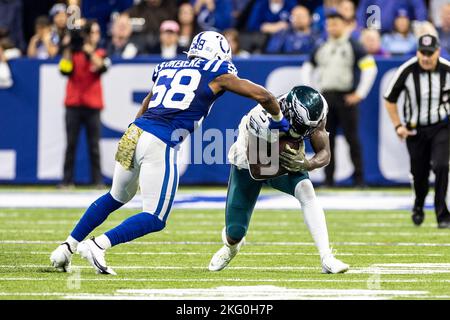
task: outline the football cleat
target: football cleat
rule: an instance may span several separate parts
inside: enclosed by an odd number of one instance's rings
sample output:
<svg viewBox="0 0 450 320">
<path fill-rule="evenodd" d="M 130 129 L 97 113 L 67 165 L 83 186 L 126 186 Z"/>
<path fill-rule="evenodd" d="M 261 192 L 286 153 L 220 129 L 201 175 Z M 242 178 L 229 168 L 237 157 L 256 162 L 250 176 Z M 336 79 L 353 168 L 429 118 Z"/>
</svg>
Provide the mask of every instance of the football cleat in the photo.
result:
<svg viewBox="0 0 450 320">
<path fill-rule="evenodd" d="M 78 250 L 77 251 L 83 259 L 86 259 L 94 268 L 98 274 L 103 274 L 116 275 L 116 272 L 111 268 L 106 265 L 105 254 L 106 251 L 102 248 L 95 242 L 95 238 L 81 242 L 78 246 Z"/>
<path fill-rule="evenodd" d="M 66 242 L 64 242 L 55 249 L 51 254 L 50 259 L 52 266 L 56 268 L 59 271 L 66 272 L 70 272 L 72 254 L 74 253 L 71 250 L 70 245 Z"/>
<path fill-rule="evenodd" d="M 215 253 L 210 262 L 208 269 L 211 271 L 220 271 L 225 268 L 236 255 L 239 251 L 241 247 L 245 242 L 245 236 L 238 244 L 230 245 L 227 240 L 226 233 L 226 228 L 224 228 L 222 232 L 222 238 L 224 245 L 220 250 Z"/>
<path fill-rule="evenodd" d="M 344 273 L 349 270 L 349 265 L 346 264 L 339 260 L 335 258 L 333 254 L 329 254 L 325 255 L 322 259 L 322 273 L 327 274 L 331 274 Z"/>
<path fill-rule="evenodd" d="M 446 215 L 443 219 L 442 217 L 438 223 L 438 228 L 442 229 L 446 228 L 450 228 L 450 216 L 448 215 Z"/>
</svg>

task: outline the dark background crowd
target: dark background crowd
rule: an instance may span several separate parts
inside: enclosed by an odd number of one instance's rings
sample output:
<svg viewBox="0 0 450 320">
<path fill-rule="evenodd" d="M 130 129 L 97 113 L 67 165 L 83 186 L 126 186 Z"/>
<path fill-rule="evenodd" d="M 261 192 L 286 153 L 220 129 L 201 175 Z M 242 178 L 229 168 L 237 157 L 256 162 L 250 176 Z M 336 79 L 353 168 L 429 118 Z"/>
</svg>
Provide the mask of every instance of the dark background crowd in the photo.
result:
<svg viewBox="0 0 450 320">
<path fill-rule="evenodd" d="M 70 42 L 70 32 L 77 18 L 96 21 L 100 29 L 100 39 L 99 46 L 105 49 L 110 57 L 132 58 L 139 55 L 154 54 L 170 59 L 186 50 L 195 34 L 203 30 L 214 30 L 224 33 L 231 44 L 234 56 L 247 57 L 253 54 L 307 54 L 327 38 L 325 23 L 327 12 L 335 10 L 344 16 L 351 37 L 361 42 L 367 52 L 375 56 L 387 56 L 413 54 L 416 48 L 417 36 L 425 31 L 439 34 L 444 56 L 450 52 L 450 0 L 444 0 L 322 0 L 133 0 L 70 0 L 66 1 L 0 0 L 0 60 L 8 60 L 23 55 L 34 58 L 47 59 L 62 53 L 62 48 Z M 371 5 L 376 5 L 380 10 L 379 15 L 373 14 Z"/>
</svg>

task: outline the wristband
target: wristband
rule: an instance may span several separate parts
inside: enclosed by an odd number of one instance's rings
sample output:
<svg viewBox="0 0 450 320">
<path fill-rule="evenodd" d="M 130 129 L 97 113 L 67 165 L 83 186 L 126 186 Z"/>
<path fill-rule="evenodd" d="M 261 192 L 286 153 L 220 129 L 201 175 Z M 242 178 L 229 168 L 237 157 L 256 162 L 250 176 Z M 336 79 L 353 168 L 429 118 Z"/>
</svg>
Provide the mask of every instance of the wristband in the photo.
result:
<svg viewBox="0 0 450 320">
<path fill-rule="evenodd" d="M 397 133 L 398 128 L 402 127 L 404 125 L 401 124 L 397 124 L 399 125 L 395 126 L 395 130 Z"/>
<path fill-rule="evenodd" d="M 276 122 L 278 122 L 282 120 L 283 119 L 283 115 L 280 109 L 280 112 L 276 115 L 272 115 L 272 119 Z"/>
</svg>

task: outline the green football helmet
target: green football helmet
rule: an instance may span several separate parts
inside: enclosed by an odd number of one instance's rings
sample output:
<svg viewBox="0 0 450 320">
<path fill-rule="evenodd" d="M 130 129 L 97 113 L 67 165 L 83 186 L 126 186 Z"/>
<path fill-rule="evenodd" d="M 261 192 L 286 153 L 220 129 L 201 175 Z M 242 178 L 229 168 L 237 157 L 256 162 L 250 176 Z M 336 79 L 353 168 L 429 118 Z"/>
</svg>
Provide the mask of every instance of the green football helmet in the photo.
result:
<svg viewBox="0 0 450 320">
<path fill-rule="evenodd" d="M 322 95 L 316 90 L 307 86 L 295 86 L 280 102 L 283 114 L 290 123 L 291 127 L 289 133 L 293 138 L 309 137 L 326 117 L 328 112 L 328 104 Z"/>
</svg>

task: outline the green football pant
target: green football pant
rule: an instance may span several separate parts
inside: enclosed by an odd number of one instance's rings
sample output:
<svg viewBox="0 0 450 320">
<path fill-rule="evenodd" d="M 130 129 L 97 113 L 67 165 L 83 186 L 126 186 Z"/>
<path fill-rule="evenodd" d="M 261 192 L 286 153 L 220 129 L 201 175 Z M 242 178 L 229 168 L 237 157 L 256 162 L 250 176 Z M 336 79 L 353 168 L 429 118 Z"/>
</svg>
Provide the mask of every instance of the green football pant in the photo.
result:
<svg viewBox="0 0 450 320">
<path fill-rule="evenodd" d="M 246 235 L 252 214 L 261 189 L 264 184 L 268 185 L 285 193 L 295 196 L 295 189 L 298 183 L 305 179 L 309 179 L 308 172 L 300 172 L 296 174 L 289 174 L 271 179 L 259 181 L 254 180 L 250 175 L 249 171 L 245 169 L 241 169 L 233 165 L 231 165 L 226 204 L 226 232 L 229 237 L 235 241 L 239 241 Z"/>
</svg>

